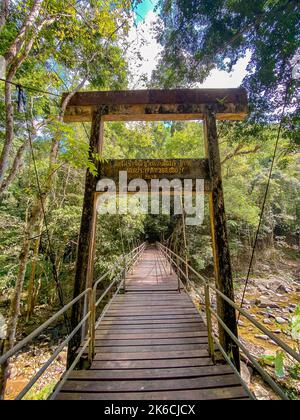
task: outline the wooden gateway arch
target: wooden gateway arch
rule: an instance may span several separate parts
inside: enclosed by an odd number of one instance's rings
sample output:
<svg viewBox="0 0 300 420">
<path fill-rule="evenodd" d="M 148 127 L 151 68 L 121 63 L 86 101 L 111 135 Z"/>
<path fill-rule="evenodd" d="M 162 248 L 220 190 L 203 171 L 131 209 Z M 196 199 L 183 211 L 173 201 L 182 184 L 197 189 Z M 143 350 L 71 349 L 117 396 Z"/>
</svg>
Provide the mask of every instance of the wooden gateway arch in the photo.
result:
<svg viewBox="0 0 300 420">
<path fill-rule="evenodd" d="M 217 134 L 216 120 L 243 120 L 246 116 L 248 111 L 246 91 L 242 88 L 234 89 L 153 90 L 86 92 L 79 92 L 74 95 L 68 104 L 64 118 L 64 122 L 92 122 L 90 142 L 90 158 L 98 168 L 98 173 L 95 177 L 88 170 L 86 174 L 83 208 L 78 246 L 78 250 L 74 288 L 74 298 L 93 284 L 93 268 L 96 222 L 96 207 L 95 203 L 96 185 L 104 172 L 94 154 L 102 154 L 104 125 L 105 121 L 119 121 L 204 120 L 205 155 L 205 159 L 194 161 L 193 166 L 197 168 L 197 177 L 205 180 L 205 191 L 208 195 L 209 201 L 212 242 L 214 259 L 215 279 L 217 289 L 230 299 L 234 300 L 233 284 L 227 233 L 221 171 L 220 155 Z M 238 336 L 235 309 L 223 299 L 218 296 L 217 301 L 217 312 L 220 317 L 235 336 Z M 221 344 L 235 364 L 239 370 L 239 351 L 237 345 L 219 323 L 219 339 Z M 84 304 L 79 304 L 74 306 L 72 314 L 72 325 L 76 327 L 82 318 L 84 311 Z M 80 343 L 80 336 L 76 337 L 69 351 L 69 361 L 73 358 L 74 352 Z M 106 168 L 112 167 L 115 163 L 110 161 Z M 187 173 L 185 177 L 190 178 L 193 174 Z M 159 172 L 162 177 L 166 175 Z"/>
</svg>

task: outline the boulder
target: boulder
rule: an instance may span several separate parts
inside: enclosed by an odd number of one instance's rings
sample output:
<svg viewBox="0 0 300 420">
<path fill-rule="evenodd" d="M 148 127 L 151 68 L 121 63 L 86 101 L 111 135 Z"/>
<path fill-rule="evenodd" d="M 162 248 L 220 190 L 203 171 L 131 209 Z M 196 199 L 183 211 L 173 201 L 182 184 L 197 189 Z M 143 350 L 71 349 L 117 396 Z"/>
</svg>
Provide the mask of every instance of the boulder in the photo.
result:
<svg viewBox="0 0 300 420">
<path fill-rule="evenodd" d="M 257 314 L 268 318 L 269 317 L 269 313 L 264 311 L 258 311 Z"/>
<path fill-rule="evenodd" d="M 248 387 L 250 387 L 251 383 L 251 379 L 252 375 L 253 372 L 251 368 L 247 366 L 244 362 L 241 361 L 241 374 L 242 378 Z"/>
<path fill-rule="evenodd" d="M 285 319 L 281 317 L 276 317 L 275 320 L 278 324 L 285 324 L 287 322 L 286 319 Z"/>
<path fill-rule="evenodd" d="M 270 338 L 266 335 L 262 335 L 256 334 L 254 337 L 261 340 L 268 341 L 269 339 Z"/>
<path fill-rule="evenodd" d="M 290 289 L 289 289 L 285 286 L 287 285 L 281 284 L 277 287 L 276 292 L 283 293 L 289 293 Z"/>
<path fill-rule="evenodd" d="M 280 309 L 280 306 L 279 305 L 275 303 L 270 303 L 269 301 L 268 306 L 268 308 L 273 309 Z"/>
</svg>

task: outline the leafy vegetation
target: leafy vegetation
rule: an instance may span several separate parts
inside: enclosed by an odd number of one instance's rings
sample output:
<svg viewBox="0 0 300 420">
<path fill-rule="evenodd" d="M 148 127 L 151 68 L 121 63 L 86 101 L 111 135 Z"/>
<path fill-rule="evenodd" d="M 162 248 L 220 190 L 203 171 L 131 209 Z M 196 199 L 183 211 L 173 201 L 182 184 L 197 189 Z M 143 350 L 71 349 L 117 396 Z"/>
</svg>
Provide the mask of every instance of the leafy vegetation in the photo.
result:
<svg viewBox="0 0 300 420">
<path fill-rule="evenodd" d="M 33 319 L 37 308 L 56 310 L 61 304 L 57 296 L 58 282 L 63 292 L 64 301 L 71 300 L 86 169 L 95 173 L 95 165 L 89 158 L 89 124 L 64 124 L 63 119 L 64 111 L 73 94 L 79 90 L 111 90 L 128 88 L 130 81 L 126 52 L 130 42 L 128 37 L 134 8 L 141 1 L 119 0 L 26 0 L 10 2 L 1 11 L 0 55 L 4 57 L 6 65 L 5 78 L 7 82 L 0 81 L 0 316 L 1 325 L 0 352 L 9 349 Z M 299 2 L 291 0 L 254 1 L 160 0 L 159 10 L 164 25 L 155 29 L 164 50 L 149 87 L 190 87 L 204 80 L 215 67 L 230 70 L 239 59 L 250 52 L 249 73 L 243 83 L 249 93 L 251 104 L 249 121 L 241 122 L 220 122 L 218 128 L 230 244 L 235 280 L 245 274 L 258 222 L 277 135 L 282 107 L 286 111 L 267 202 L 259 237 L 257 259 L 264 259 L 265 255 L 293 259 L 300 246 L 299 107 L 297 100 L 297 80 L 292 78 L 294 62 L 299 40 Z M 204 158 L 203 130 L 202 122 L 124 123 L 106 123 L 104 149 L 101 158 Z M 108 269 L 122 253 L 127 252 L 144 239 L 151 241 L 172 239 L 179 252 L 183 254 L 181 217 L 129 215 L 102 215 L 98 216 L 95 273 L 96 277 Z M 211 276 L 213 267 L 208 212 L 206 207 L 204 225 L 187 229 L 189 259 L 194 267 Z M 276 356 L 265 356 L 262 361 L 275 367 L 278 376 L 284 375 L 284 356 L 279 352 Z M 291 320 L 291 335 L 299 341 L 299 307 Z M 30 398 L 40 399 L 52 391 L 53 383 Z M 299 377 L 299 364 L 288 367 L 290 374 Z M 71 92 L 61 104 L 61 96 L 64 91 Z"/>
</svg>

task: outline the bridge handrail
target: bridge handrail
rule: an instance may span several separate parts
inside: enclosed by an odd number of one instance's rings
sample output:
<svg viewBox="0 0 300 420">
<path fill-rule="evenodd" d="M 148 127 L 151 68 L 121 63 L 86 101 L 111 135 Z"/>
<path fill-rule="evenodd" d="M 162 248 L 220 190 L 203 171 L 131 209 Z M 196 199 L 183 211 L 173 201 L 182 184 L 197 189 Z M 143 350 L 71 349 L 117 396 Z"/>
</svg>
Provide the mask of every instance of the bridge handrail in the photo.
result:
<svg viewBox="0 0 300 420">
<path fill-rule="evenodd" d="M 81 350 L 69 368 L 64 374 L 57 385 L 55 389 L 49 398 L 50 400 L 54 399 L 67 379 L 67 374 L 74 369 L 80 358 L 87 347 L 88 349 L 88 359 L 91 364 L 94 354 L 95 329 L 100 321 L 101 321 L 108 310 L 114 298 L 119 292 L 125 281 L 126 270 L 137 261 L 135 261 L 136 256 L 141 254 L 145 248 L 146 244 L 143 243 L 125 255 L 120 257 L 110 270 L 97 280 L 94 285 L 90 297 L 89 310 L 85 318 L 89 320 L 88 337 Z M 97 286 L 106 278 L 109 273 L 114 273 L 115 268 L 117 267 L 122 259 L 124 260 L 124 265 L 121 270 L 112 282 L 108 286 L 97 301 L 96 300 Z M 114 294 L 111 298 L 109 303 L 104 308 L 96 323 L 96 311 L 97 307 L 112 287 L 114 285 L 118 282 L 119 278 L 124 273 L 123 279 Z M 129 257 L 133 254 L 133 257 Z"/>
<path fill-rule="evenodd" d="M 81 299 L 89 295 L 90 299 L 89 310 L 74 328 L 57 348 L 47 361 L 43 365 L 30 380 L 15 399 L 22 399 L 57 357 L 62 350 L 70 341 L 83 325 L 88 321 L 89 325 L 89 335 L 86 341 L 70 367 L 66 369 L 55 390 L 52 395 L 56 395 L 67 377 L 67 373 L 75 367 L 87 347 L 91 348 L 91 339 L 95 334 L 95 323 L 92 318 L 96 312 L 96 308 L 112 287 L 119 280 L 120 272 L 114 279 L 96 302 L 96 294 L 97 288 L 102 281 L 120 265 L 120 260 L 125 262 L 120 274 L 124 273 L 124 277 L 113 297 L 118 293 L 125 280 L 126 271 L 134 265 L 145 248 L 145 242 L 125 255 L 123 255 L 119 258 L 110 270 L 109 270 L 97 280 L 92 288 L 88 288 L 81 293 L 52 316 L 40 326 L 0 357 L 0 365 L 5 363 L 31 341 L 38 336 L 50 325 Z M 102 314 L 100 318 L 104 316 Z"/>
<path fill-rule="evenodd" d="M 119 276 L 116 277 L 101 295 L 97 301 L 97 289 L 100 283 L 104 279 L 103 275 L 98 281 L 96 281 L 93 287 L 90 303 L 89 311 L 91 315 L 90 314 L 89 327 L 89 346 L 88 359 L 91 364 L 94 357 L 95 336 L 96 322 L 96 310 L 100 303 L 104 298 L 110 290 L 117 282 L 119 280 Z M 125 292 L 125 287 L 126 273 L 128 269 L 133 267 L 136 263 L 145 248 L 146 244 L 143 243 L 128 254 L 127 256 L 131 256 L 127 262 L 125 257 L 124 260 L 124 266 L 120 274 L 124 276 L 119 286 L 114 294 L 111 299 L 110 302 L 101 314 L 100 319 L 101 320 L 109 308 L 111 303 L 114 298 L 118 293 L 122 286 L 123 286 Z"/>
<path fill-rule="evenodd" d="M 11 357 L 19 351 L 26 345 L 36 337 L 51 324 L 58 318 L 62 315 L 69 309 L 78 301 L 88 293 L 92 289 L 87 289 L 67 304 L 41 325 L 30 334 L 22 340 L 0 357 L 0 365 L 3 364 Z"/>
<path fill-rule="evenodd" d="M 270 338 L 287 353 L 300 363 L 300 355 L 293 349 L 265 327 L 239 306 L 215 287 L 209 284 L 208 280 L 202 276 L 181 257 L 169 248 L 158 242 L 158 246 L 170 263 L 174 265 L 179 272 L 184 276 L 186 280 L 189 280 L 187 276 L 179 266 L 172 256 L 181 261 L 204 283 L 205 297 L 206 321 L 208 333 L 209 347 L 209 353 L 214 358 L 214 341 L 227 361 L 234 369 L 237 374 L 241 377 L 239 373 L 221 345 L 218 339 L 213 333 L 212 326 L 211 315 L 213 315 L 232 339 L 239 347 L 253 364 L 257 370 L 277 394 L 283 399 L 289 399 L 288 397 L 273 379 L 261 366 L 246 348 L 242 342 L 235 336 L 216 312 L 211 307 L 209 290 L 212 290 L 250 321 L 254 325 Z"/>
</svg>

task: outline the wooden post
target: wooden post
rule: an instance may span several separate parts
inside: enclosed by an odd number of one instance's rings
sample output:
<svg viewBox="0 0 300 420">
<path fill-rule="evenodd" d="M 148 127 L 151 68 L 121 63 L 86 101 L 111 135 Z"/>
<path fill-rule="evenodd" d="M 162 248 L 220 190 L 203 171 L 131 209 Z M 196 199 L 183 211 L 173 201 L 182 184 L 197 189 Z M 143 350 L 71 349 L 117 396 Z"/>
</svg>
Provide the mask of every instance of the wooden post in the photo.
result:
<svg viewBox="0 0 300 420">
<path fill-rule="evenodd" d="M 79 238 L 78 242 L 76 268 L 73 293 L 73 297 L 76 297 L 86 289 L 93 286 L 93 264 L 95 245 L 96 217 L 96 200 L 95 196 L 97 179 L 88 169 L 86 173 L 84 199 Z M 101 154 L 103 145 L 103 127 L 104 123 L 102 119 L 103 109 L 99 108 L 94 112 L 93 116 L 90 143 L 90 147 L 89 156 L 90 160 L 94 162 L 97 168 L 98 164 L 94 156 L 96 154 Z M 88 307 L 88 301 L 82 299 L 72 307 L 71 320 L 71 328 L 74 329 L 82 319 Z M 84 326 L 74 337 L 69 343 L 68 352 L 68 367 L 73 361 L 85 331 Z"/>
<path fill-rule="evenodd" d="M 219 290 L 229 298 L 234 301 L 234 295 L 228 239 L 227 232 L 221 172 L 221 165 L 219 149 L 215 114 L 209 108 L 204 117 L 204 134 L 206 155 L 209 161 L 210 174 L 212 185 L 212 189 L 209 195 L 209 200 L 210 218 L 214 263 L 215 278 L 217 290 Z M 219 296 L 217 296 L 217 312 L 224 322 L 237 338 L 238 336 L 237 322 L 235 309 Z M 233 341 L 220 324 L 219 326 L 219 339 L 221 344 L 239 371 L 240 365 L 239 348 Z"/>
</svg>

